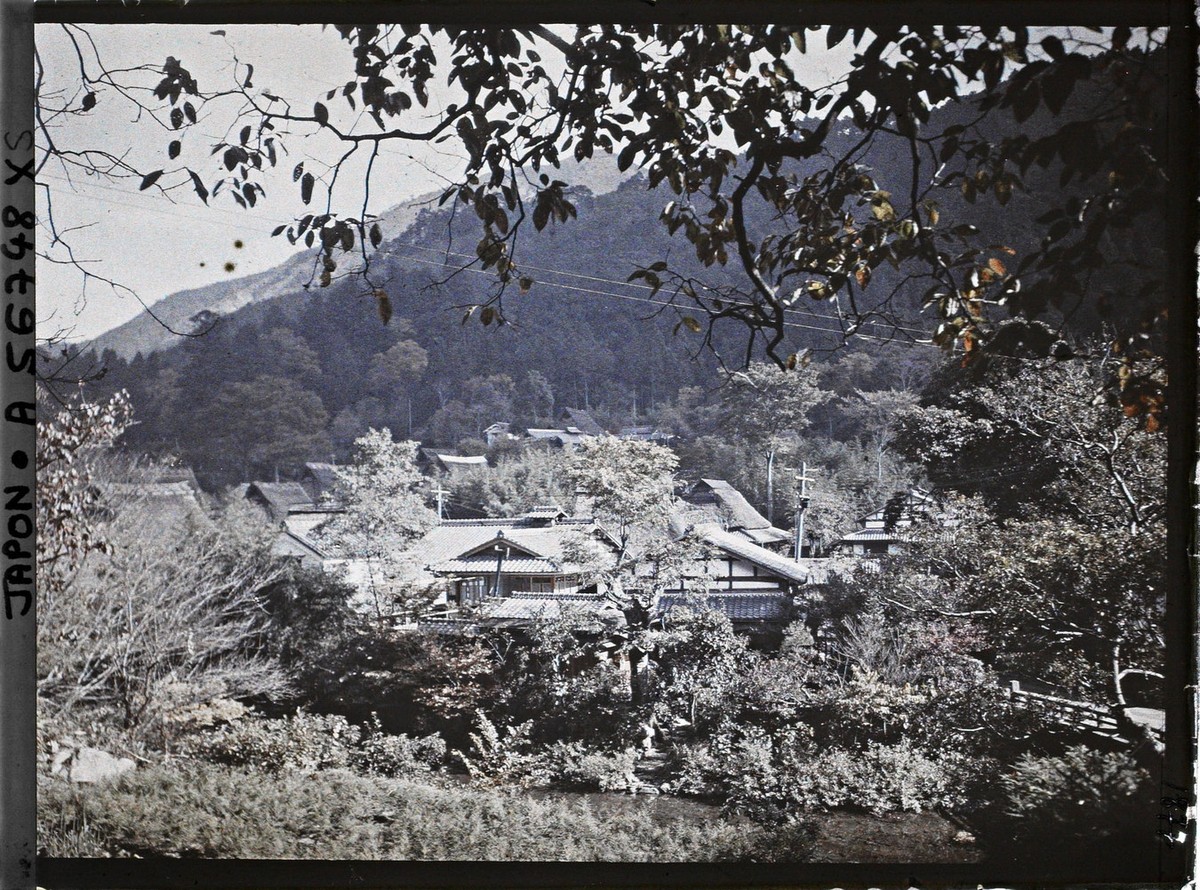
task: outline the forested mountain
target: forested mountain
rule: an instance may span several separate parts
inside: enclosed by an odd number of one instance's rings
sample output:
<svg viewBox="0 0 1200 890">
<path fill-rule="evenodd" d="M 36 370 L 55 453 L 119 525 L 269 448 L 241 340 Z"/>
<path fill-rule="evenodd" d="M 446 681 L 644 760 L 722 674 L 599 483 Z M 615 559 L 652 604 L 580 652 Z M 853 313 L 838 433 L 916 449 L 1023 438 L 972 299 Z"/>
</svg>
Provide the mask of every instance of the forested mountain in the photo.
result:
<svg viewBox="0 0 1200 890">
<path fill-rule="evenodd" d="M 175 295 L 159 305 L 170 324 L 181 326 L 203 310 L 220 316 L 207 334 L 179 342 L 144 315 L 96 341 L 94 364 L 84 355 L 71 368 L 103 367 L 96 394 L 127 389 L 140 422 L 125 438 L 131 448 L 177 453 L 213 485 L 292 468 L 302 461 L 339 455 L 371 425 L 448 447 L 478 437 L 497 419 L 527 425 L 548 424 L 555 407 L 586 406 L 611 427 L 662 414 L 683 387 L 700 387 L 700 402 L 717 400 L 720 360 L 737 367 L 747 361 L 745 333 L 735 322 L 717 329 L 709 349 L 694 320 L 663 304 L 667 292 L 625 283 L 630 271 L 668 257 L 676 269 L 691 246 L 670 236 L 658 219 L 671 194 L 636 174 L 602 195 L 578 186 L 567 191 L 578 218 L 521 236 L 518 275 L 503 297 L 503 324 L 480 325 L 480 312 L 465 314 L 493 294 L 494 277 L 465 267 L 474 257 L 477 222 L 431 201 L 417 201 L 388 212 L 384 239 L 371 258 L 371 277 L 388 296 L 391 323 L 381 324 L 381 308 L 357 276 L 335 277 L 326 288 L 312 278 L 313 260 L 303 254 L 266 273 Z M 975 225 L 1011 253 L 1013 266 L 1029 248 L 1033 220 L 1063 198 L 1055 164 L 1027 173 L 1027 190 L 981 197 L 960 187 L 940 190 L 941 214 L 956 225 Z M 833 306 L 807 300 L 797 303 L 787 333 L 790 350 L 813 348 L 818 365 L 832 359 L 841 342 Z M 883 264 L 873 276 L 866 298 L 890 303 L 909 332 L 882 325 L 863 331 L 875 337 L 905 339 L 932 326 L 898 272 Z M 859 162 L 884 186 L 898 192 L 909 189 L 909 156 L 888 153 L 885 140 Z M 963 102 L 941 107 L 927 126 L 930 134 L 970 124 L 974 108 Z M 1102 283 L 1116 312 L 1136 288 L 1124 286 L 1122 268 L 1109 265 Z M 734 288 L 734 273 L 691 259 L 695 278 L 713 288 Z M 1124 249 L 1154 263 L 1158 232 L 1132 229 Z M 1031 137 L 1072 112 L 1069 105 L 1058 119 L 1037 113 L 1018 126 Z M 748 227 L 764 235 L 771 231 L 771 219 L 750 217 Z M 1072 330 L 1096 330 L 1101 319 L 1075 317 Z M 850 146 L 857 136 L 849 124 L 836 138 Z M 1076 90 L 1072 102 L 1088 103 L 1088 90 Z M 42 365 L 52 374 L 55 358 Z"/>
</svg>

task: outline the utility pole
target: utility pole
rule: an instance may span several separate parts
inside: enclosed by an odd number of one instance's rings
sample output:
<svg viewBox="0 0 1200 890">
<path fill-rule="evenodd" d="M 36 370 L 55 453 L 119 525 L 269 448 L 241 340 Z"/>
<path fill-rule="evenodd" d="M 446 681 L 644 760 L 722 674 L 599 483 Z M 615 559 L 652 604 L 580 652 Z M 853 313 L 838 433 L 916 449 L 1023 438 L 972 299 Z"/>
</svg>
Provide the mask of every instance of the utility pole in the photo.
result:
<svg viewBox="0 0 1200 890">
<path fill-rule="evenodd" d="M 443 489 L 440 482 L 438 482 L 437 487 L 434 493 L 436 497 L 437 507 L 437 513 L 439 522 L 444 519 L 444 503 L 443 498 L 448 492 Z"/>
<path fill-rule="evenodd" d="M 798 563 L 802 557 L 802 551 L 804 536 L 804 525 L 806 512 L 810 501 L 807 484 L 813 481 L 807 474 L 807 462 L 802 464 L 802 471 L 796 478 L 800 485 L 795 521 L 795 559 Z"/>
</svg>

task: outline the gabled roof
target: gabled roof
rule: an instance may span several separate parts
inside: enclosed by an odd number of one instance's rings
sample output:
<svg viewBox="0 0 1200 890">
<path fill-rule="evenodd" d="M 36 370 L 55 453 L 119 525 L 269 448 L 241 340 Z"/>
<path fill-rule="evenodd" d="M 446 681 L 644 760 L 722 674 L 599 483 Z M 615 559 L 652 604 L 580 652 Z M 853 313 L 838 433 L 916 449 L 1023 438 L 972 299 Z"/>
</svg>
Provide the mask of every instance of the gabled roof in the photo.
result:
<svg viewBox="0 0 1200 890">
<path fill-rule="evenodd" d="M 724 529 L 740 534 L 752 542 L 760 545 L 775 544 L 790 541 L 792 536 L 789 532 L 774 526 L 754 508 L 738 490 L 725 480 L 709 478 L 697 481 L 683 499 L 692 509 L 686 518 L 689 522 L 699 524 L 706 520 L 715 522 Z"/>
<path fill-rule="evenodd" d="M 318 498 L 322 495 L 332 491 L 337 485 L 337 466 L 331 463 L 317 462 L 309 462 L 304 465 L 305 469 L 302 475 L 302 484 L 306 484 L 307 488 L 314 499 Z"/>
<path fill-rule="evenodd" d="M 460 555 L 460 559 L 469 559 L 477 556 L 494 554 L 502 550 L 508 553 L 514 553 L 520 556 L 540 557 L 544 555 L 508 537 L 501 528 L 494 537 L 487 541 L 474 547 Z"/>
<path fill-rule="evenodd" d="M 801 585 L 809 582 L 809 570 L 802 564 L 766 549 L 748 540 L 744 536 L 723 530 L 713 523 L 709 523 L 693 527 L 693 533 L 704 543 L 744 560 L 775 576 Z"/>
<path fill-rule="evenodd" d="M 505 560 L 505 571 L 554 574 L 576 571 L 580 568 L 569 563 L 564 555 L 564 549 L 569 542 L 584 535 L 608 543 L 600 527 L 593 522 L 578 522 L 566 521 L 548 525 L 522 517 L 508 520 L 446 521 L 433 528 L 413 546 L 413 555 L 417 563 L 433 571 L 453 573 L 477 571 L 486 567 L 485 571 L 495 571 L 496 555 L 484 555 L 480 552 L 502 540 L 522 553 L 517 559 Z M 522 560 L 533 560 L 526 565 Z"/>
<path fill-rule="evenodd" d="M 599 436 L 604 435 L 605 431 L 587 410 L 578 408 L 564 407 L 560 412 L 560 419 L 566 422 L 567 430 L 572 432 L 571 427 L 577 428 L 579 433 L 584 435 Z"/>
<path fill-rule="evenodd" d="M 316 507 L 308 493 L 298 482 L 282 482 L 278 483 L 260 482 L 253 482 L 246 488 L 245 497 L 255 501 L 266 507 L 272 518 L 280 522 L 286 517 L 292 508 L 299 507 L 312 510 Z"/>
</svg>

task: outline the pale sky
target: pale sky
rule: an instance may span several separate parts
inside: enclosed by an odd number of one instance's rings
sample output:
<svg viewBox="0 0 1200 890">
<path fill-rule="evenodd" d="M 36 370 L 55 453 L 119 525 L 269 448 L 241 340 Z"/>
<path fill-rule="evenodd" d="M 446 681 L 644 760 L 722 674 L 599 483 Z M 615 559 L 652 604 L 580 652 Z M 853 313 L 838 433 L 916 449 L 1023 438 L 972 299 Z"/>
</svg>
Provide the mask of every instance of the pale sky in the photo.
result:
<svg viewBox="0 0 1200 890">
<path fill-rule="evenodd" d="M 69 183 L 66 172 L 52 161 L 40 177 L 52 190 L 51 206 L 58 231 L 84 226 L 68 235 L 77 259 L 86 260 L 88 269 L 133 289 L 149 304 L 179 290 L 269 269 L 296 251 L 284 238 L 268 236 L 276 226 L 291 221 L 291 212 L 300 205 L 290 173 L 297 162 L 331 157 L 333 140 L 290 138 L 291 154 L 263 179 L 268 197 L 244 211 L 223 194 L 203 206 L 189 186 L 180 187 L 174 200 L 154 191 L 139 192 L 136 179 L 113 183 L 76 175 Z M 313 26 L 92 26 L 87 28 L 110 65 L 125 65 L 148 61 L 160 67 L 168 55 L 176 55 L 205 91 L 233 84 L 233 57 L 253 63 L 253 86 L 284 97 L 305 97 L 308 103 L 350 79 L 349 55 L 335 31 Z M 149 170 L 185 163 L 206 173 L 216 167 L 208 160 L 209 146 L 221 139 L 232 110 L 185 137 L 180 159 L 169 162 L 165 148 L 172 136 L 152 122 L 134 120 L 131 107 L 101 93 L 97 106 L 86 118 L 75 118 L 54 137 L 60 145 L 101 146 L 115 153 L 126 152 L 137 167 Z M 42 261 L 38 269 L 38 317 L 44 329 L 73 328 L 74 336 L 87 339 L 127 320 L 142 310 L 137 300 L 92 280 L 83 299 L 81 274 L 71 267 Z M 430 170 L 450 170 L 459 159 L 442 157 L 432 146 L 386 146 L 376 164 L 371 212 L 379 213 L 398 203 L 437 188 L 442 180 Z M 59 25 L 38 25 L 37 38 L 49 84 L 78 63 Z M 39 188 L 39 220 L 47 216 L 46 191 Z M 51 244 L 49 231 L 39 230 L 39 248 Z M 361 195 L 348 188 L 345 195 L 359 201 Z M 434 95 L 429 111 L 436 114 L 438 101 Z M 224 271 L 226 262 L 236 263 L 233 273 Z M 356 214 L 361 204 L 343 207 Z"/>
</svg>

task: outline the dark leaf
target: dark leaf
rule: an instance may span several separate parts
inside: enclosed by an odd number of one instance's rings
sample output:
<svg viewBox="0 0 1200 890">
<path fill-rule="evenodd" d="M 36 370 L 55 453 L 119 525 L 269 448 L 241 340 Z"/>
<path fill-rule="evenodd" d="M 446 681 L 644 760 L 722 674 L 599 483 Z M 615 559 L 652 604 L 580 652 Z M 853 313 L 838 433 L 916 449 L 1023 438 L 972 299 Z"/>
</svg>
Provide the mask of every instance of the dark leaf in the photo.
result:
<svg viewBox="0 0 1200 890">
<path fill-rule="evenodd" d="M 304 170 L 304 166 L 303 162 L 299 162 L 294 169 L 293 174 L 293 180 L 294 182 L 299 180 L 303 174 Z"/>
<path fill-rule="evenodd" d="M 83 99 L 81 105 L 82 111 L 88 111 L 95 107 L 97 100 L 96 94 L 93 92 L 88 92 Z"/>
<path fill-rule="evenodd" d="M 174 159 L 178 157 L 181 152 L 181 142 L 178 140 L 173 140 L 168 147 L 168 155 L 170 159 Z"/>
<path fill-rule="evenodd" d="M 247 64 L 247 73 L 243 85 L 244 90 L 252 87 L 252 83 L 251 80 L 253 75 L 254 67 L 252 64 Z"/>
<path fill-rule="evenodd" d="M 183 106 L 183 110 L 189 122 L 194 124 L 198 120 L 194 106 L 189 102 L 185 102 Z"/>
<path fill-rule="evenodd" d="M 183 125 L 184 119 L 183 112 L 178 108 L 174 108 L 170 113 L 170 121 L 173 129 L 178 129 Z"/>
<path fill-rule="evenodd" d="M 617 161 L 618 170 L 623 172 L 629 168 L 632 163 L 637 150 L 637 146 L 633 144 L 629 144 L 619 153 Z"/>
<path fill-rule="evenodd" d="M 1074 86 L 1074 79 L 1066 69 L 1055 69 L 1042 79 L 1042 94 L 1047 107 L 1056 115 L 1060 113 Z"/>
<path fill-rule="evenodd" d="M 248 143 L 252 130 L 251 126 L 247 125 L 242 128 L 240 133 L 239 140 L 242 145 L 246 145 Z"/>
<path fill-rule="evenodd" d="M 382 234 L 378 223 L 371 225 L 369 234 L 372 246 L 377 248 L 380 244 L 382 240 Z"/>
<path fill-rule="evenodd" d="M 313 176 L 306 172 L 301 179 L 301 197 L 303 203 L 308 204 L 311 200 L 315 181 Z"/>
<path fill-rule="evenodd" d="M 163 174 L 163 170 L 157 170 L 148 174 L 143 178 L 139 187 L 140 191 L 148 188 L 154 184 Z"/>
<path fill-rule="evenodd" d="M 206 205 L 209 194 L 198 174 L 189 170 L 189 174 L 194 186 L 194 190 Z"/>
<path fill-rule="evenodd" d="M 323 126 L 327 124 L 329 118 L 327 109 L 322 103 L 318 102 L 314 104 L 314 117 L 319 124 Z"/>
</svg>

